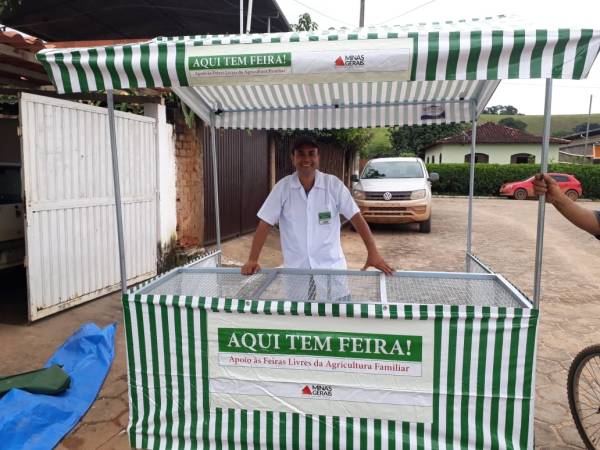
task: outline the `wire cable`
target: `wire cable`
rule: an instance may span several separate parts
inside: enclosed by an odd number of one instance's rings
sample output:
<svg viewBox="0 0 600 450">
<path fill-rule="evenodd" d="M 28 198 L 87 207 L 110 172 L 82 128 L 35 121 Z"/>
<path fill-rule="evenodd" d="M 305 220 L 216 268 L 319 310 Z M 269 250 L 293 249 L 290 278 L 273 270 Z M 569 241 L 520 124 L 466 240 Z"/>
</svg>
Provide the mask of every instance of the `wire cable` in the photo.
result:
<svg viewBox="0 0 600 450">
<path fill-rule="evenodd" d="M 422 8 L 430 4 L 435 2 L 437 0 L 431 0 L 427 2 L 426 2 L 402 13 L 402 14 L 398 15 L 379 23 L 375 24 L 375 26 L 384 24 L 396 19 L 404 16 Z"/>
<path fill-rule="evenodd" d="M 335 18 L 324 13 L 298 0 L 291 0 L 301 5 L 306 8 L 311 10 L 327 18 L 336 22 L 338 22 L 350 27 L 353 28 L 358 27 L 354 24 L 350 24 L 337 18 Z"/>
</svg>

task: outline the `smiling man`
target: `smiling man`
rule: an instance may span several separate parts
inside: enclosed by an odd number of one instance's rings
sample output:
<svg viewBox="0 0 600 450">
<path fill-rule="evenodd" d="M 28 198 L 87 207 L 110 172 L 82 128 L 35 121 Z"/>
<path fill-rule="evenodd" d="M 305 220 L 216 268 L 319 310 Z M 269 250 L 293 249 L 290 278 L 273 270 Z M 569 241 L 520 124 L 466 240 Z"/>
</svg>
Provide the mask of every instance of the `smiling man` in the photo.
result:
<svg viewBox="0 0 600 450">
<path fill-rule="evenodd" d="M 319 171 L 319 150 L 315 141 L 308 138 L 300 138 L 294 144 L 292 152 L 292 160 L 296 170 L 294 174 L 285 177 L 276 184 L 258 213 L 259 224 L 253 240 L 249 258 L 242 268 L 242 273 L 246 275 L 254 274 L 260 270 L 258 259 L 268 234 L 273 225 L 279 223 L 284 266 L 288 268 L 317 269 L 346 269 L 346 261 L 340 243 L 340 214 L 350 219 L 353 226 L 357 230 L 366 246 L 368 254 L 363 270 L 373 266 L 389 275 L 394 271 L 384 260 L 379 253 L 370 230 L 346 186 L 336 177 Z"/>
</svg>

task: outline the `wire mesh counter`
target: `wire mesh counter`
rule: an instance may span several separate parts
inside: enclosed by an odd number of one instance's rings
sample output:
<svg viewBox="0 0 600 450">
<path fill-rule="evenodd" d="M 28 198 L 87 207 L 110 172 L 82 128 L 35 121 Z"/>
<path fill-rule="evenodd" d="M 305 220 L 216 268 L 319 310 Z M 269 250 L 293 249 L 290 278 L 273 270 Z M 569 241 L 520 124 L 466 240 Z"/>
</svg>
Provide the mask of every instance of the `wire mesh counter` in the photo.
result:
<svg viewBox="0 0 600 450">
<path fill-rule="evenodd" d="M 528 300 L 502 277 L 495 274 L 460 273 L 448 272 L 396 272 L 390 277 L 374 271 L 308 271 L 293 269 L 264 269 L 260 273 L 250 276 L 242 275 L 239 269 L 227 268 L 181 268 L 140 289 L 137 293 L 157 295 L 188 295 L 206 297 L 264 300 L 286 300 L 300 302 L 308 301 L 325 303 L 342 301 L 356 303 L 392 303 L 519 307 L 531 307 Z"/>
<path fill-rule="evenodd" d="M 252 276 L 242 276 L 239 269 L 186 267 L 175 270 L 123 296 L 130 377 L 130 438 L 133 447 L 152 448 L 160 445 L 211 448 L 261 448 L 303 449 L 310 448 L 426 448 L 444 444 L 459 448 L 532 448 L 535 342 L 538 313 L 527 298 L 501 276 L 493 273 L 397 272 L 388 277 L 378 272 L 268 269 Z"/>
</svg>

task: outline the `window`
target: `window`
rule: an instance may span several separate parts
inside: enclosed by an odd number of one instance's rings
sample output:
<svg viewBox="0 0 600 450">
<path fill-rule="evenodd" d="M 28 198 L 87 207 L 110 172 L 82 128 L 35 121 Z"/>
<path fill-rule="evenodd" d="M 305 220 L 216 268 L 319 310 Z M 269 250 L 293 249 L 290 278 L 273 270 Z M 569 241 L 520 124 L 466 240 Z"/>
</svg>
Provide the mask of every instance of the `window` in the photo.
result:
<svg viewBox="0 0 600 450">
<path fill-rule="evenodd" d="M 475 153 L 475 163 L 484 164 L 490 163 L 489 162 L 489 155 L 482 153 Z M 464 160 L 465 163 L 470 163 L 470 153 L 469 153 L 465 155 Z"/>
<path fill-rule="evenodd" d="M 530 154 L 526 153 L 517 153 L 519 154 L 515 154 L 511 155 L 511 164 L 535 164 L 535 155 Z"/>
<path fill-rule="evenodd" d="M 435 164 L 435 155 L 432 155 L 432 164 Z"/>
<path fill-rule="evenodd" d="M 429 156 L 427 156 L 426 159 L 426 163 L 429 164 Z"/>
<path fill-rule="evenodd" d="M 439 158 L 439 164 L 443 163 L 442 162 L 442 153 L 440 153 Z"/>
<path fill-rule="evenodd" d="M 371 179 L 376 178 L 420 178 L 424 177 L 421 163 L 417 161 L 378 161 L 368 163 L 363 172 L 361 178 Z"/>
<path fill-rule="evenodd" d="M 558 182 L 567 182 L 569 181 L 569 177 L 565 175 L 551 175 L 552 178 Z"/>
</svg>

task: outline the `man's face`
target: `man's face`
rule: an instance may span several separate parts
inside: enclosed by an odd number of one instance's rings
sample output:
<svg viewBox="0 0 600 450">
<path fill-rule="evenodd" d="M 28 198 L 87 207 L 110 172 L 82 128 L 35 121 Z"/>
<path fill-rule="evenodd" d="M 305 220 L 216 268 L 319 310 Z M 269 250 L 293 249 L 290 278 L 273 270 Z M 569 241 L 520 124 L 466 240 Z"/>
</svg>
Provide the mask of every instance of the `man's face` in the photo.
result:
<svg viewBox="0 0 600 450">
<path fill-rule="evenodd" d="M 295 150 L 292 155 L 292 161 L 298 173 L 303 176 L 308 176 L 314 173 L 319 167 L 319 153 L 317 147 L 302 147 Z"/>
</svg>

